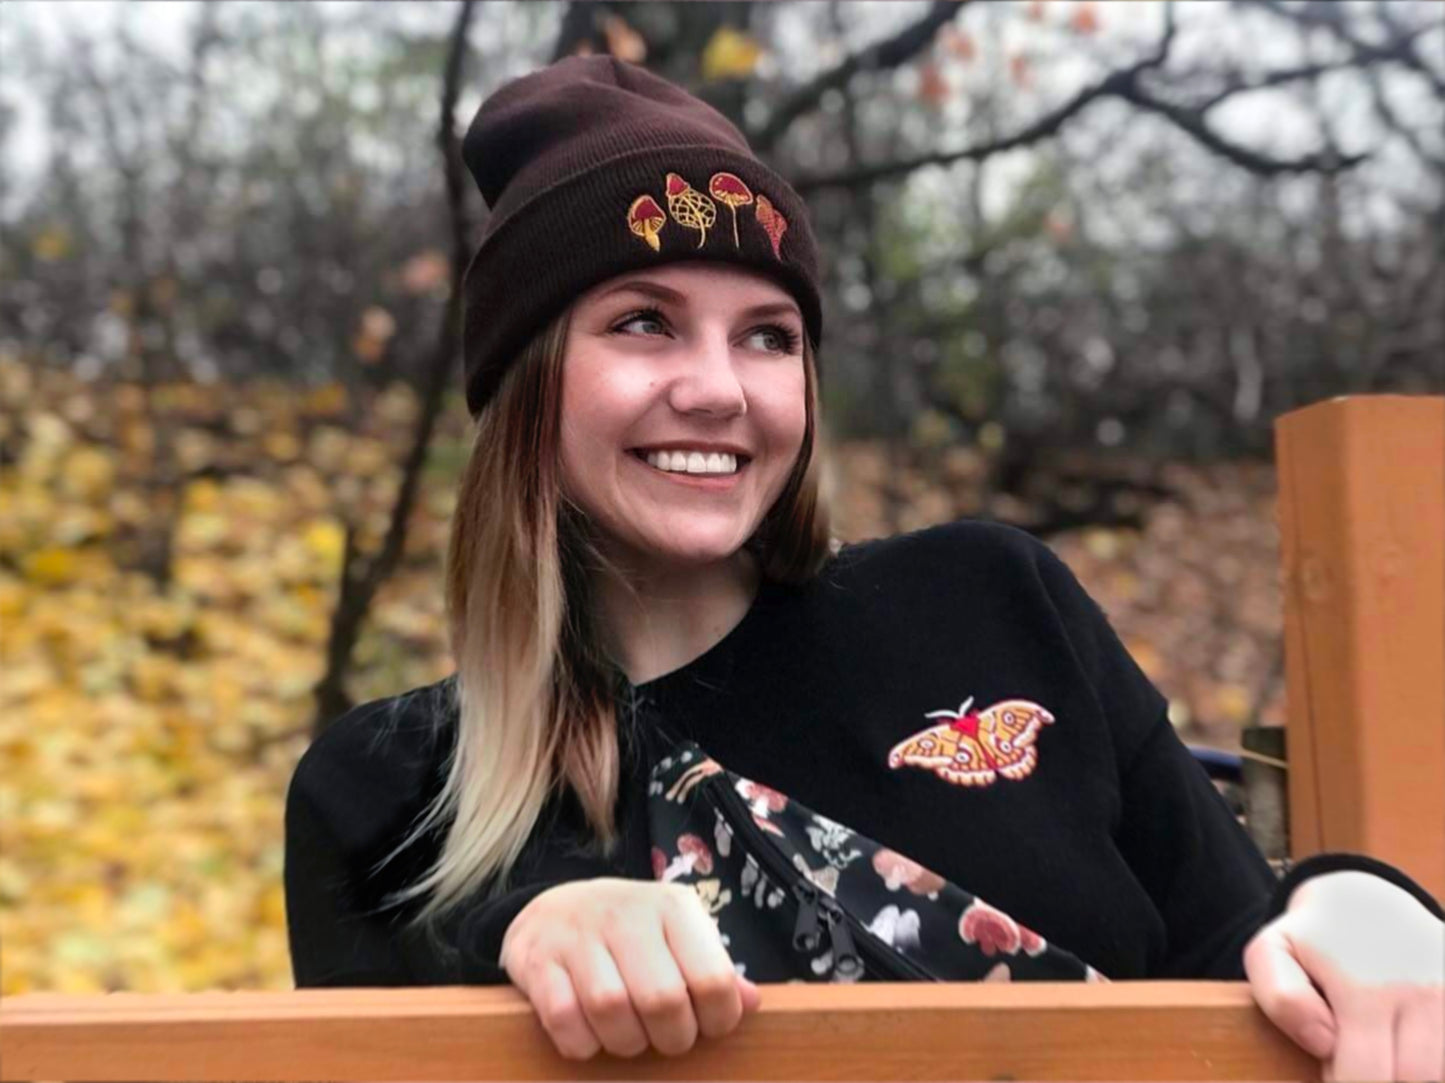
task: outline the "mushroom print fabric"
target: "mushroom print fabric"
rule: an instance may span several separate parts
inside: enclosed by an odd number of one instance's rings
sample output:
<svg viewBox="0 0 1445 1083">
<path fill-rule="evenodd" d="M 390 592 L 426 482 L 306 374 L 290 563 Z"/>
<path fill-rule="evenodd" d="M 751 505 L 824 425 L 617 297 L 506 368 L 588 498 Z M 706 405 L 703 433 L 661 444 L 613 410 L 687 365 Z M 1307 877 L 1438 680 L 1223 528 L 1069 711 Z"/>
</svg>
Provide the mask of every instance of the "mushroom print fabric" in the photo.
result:
<svg viewBox="0 0 1445 1083">
<path fill-rule="evenodd" d="M 907 857 L 797 802 L 772 787 L 727 771 L 692 741 L 673 741 L 660 734 L 666 751 L 651 765 L 647 795 L 653 878 L 692 886 L 713 918 L 737 971 L 757 982 L 1107 980 L 1099 971 L 997 908 Z"/>
</svg>

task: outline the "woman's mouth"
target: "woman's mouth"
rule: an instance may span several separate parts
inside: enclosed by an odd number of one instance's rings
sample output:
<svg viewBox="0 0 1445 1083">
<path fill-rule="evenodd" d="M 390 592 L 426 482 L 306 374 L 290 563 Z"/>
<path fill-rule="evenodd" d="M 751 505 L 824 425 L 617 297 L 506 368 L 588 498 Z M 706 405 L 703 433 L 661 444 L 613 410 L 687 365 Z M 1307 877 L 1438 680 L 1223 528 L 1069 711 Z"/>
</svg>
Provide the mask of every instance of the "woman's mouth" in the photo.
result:
<svg viewBox="0 0 1445 1083">
<path fill-rule="evenodd" d="M 671 481 L 709 489 L 730 489 L 752 461 L 749 457 L 730 453 L 632 449 L 627 453 L 655 475 L 665 475 Z"/>
</svg>

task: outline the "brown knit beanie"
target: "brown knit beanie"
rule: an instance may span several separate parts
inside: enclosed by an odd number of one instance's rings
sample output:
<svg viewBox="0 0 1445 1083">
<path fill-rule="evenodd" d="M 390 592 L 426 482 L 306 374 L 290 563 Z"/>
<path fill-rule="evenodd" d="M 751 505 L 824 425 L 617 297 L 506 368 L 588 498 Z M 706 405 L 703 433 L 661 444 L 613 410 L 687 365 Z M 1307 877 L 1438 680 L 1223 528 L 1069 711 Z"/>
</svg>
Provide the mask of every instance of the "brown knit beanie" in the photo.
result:
<svg viewBox="0 0 1445 1083">
<path fill-rule="evenodd" d="M 464 374 L 468 407 L 474 418 L 494 394 L 507 367 L 536 331 L 589 288 L 618 274 L 682 260 L 726 261 L 768 273 L 797 300 L 814 348 L 822 341 L 816 246 L 803 201 L 785 181 L 755 157 L 741 132 L 716 109 L 656 74 L 609 56 L 573 56 L 503 85 L 481 105 L 465 137 L 462 155 L 491 213 L 465 277 Z"/>
</svg>

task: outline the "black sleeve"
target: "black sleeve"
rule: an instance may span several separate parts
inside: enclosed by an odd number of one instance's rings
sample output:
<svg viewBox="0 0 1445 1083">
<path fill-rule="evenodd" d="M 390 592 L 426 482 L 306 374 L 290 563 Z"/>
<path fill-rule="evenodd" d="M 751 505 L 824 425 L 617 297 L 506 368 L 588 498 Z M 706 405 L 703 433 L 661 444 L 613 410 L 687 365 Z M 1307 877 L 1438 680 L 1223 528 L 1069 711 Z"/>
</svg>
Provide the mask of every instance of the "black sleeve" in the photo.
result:
<svg viewBox="0 0 1445 1083">
<path fill-rule="evenodd" d="M 503 937 L 519 912 L 540 893 L 566 880 L 526 884 L 481 904 L 470 904 L 460 922 L 459 955 L 451 945 L 438 945 L 426 932 L 409 928 L 396 919 L 369 912 L 354 896 L 351 875 L 342 858 L 343 849 L 336 834 L 329 830 L 303 789 L 292 783 L 286 805 L 285 895 L 289 942 L 295 987 L 382 987 L 436 984 L 504 985 L 511 980 L 498 962 Z M 427 973 L 418 973 L 407 960 L 417 958 L 428 959 Z"/>
<path fill-rule="evenodd" d="M 1438 917 L 1445 918 L 1437 901 L 1408 875 L 1383 862 L 1356 854 L 1319 854 L 1304 859 L 1279 881 L 1199 764 L 1181 742 L 1166 718 L 1161 718 L 1121 780 L 1122 815 L 1115 841 L 1164 918 L 1168 932 L 1168 953 L 1154 978 L 1245 980 L 1242 952 L 1259 929 L 1285 911 L 1292 891 L 1306 879 L 1334 871 L 1355 870 L 1376 874 L 1409 892 Z"/>
<path fill-rule="evenodd" d="M 339 836 L 329 827 L 308 794 L 300 770 L 292 779 L 286 800 L 284 879 L 288 936 L 296 987 L 395 986 L 415 984 L 399 948 L 399 940 L 385 919 L 367 915 L 354 901 Z"/>
<path fill-rule="evenodd" d="M 1243 949 L 1263 923 L 1277 878 L 1202 768 L 1179 739 L 1167 717 L 1161 716 L 1121 777 L 1121 815 L 1115 843 L 1166 922 L 1167 952 L 1150 978 L 1243 980 Z"/>
<path fill-rule="evenodd" d="M 492 897 L 475 896 L 428 927 L 411 922 L 421 900 L 390 906 L 391 895 L 423 877 L 440 846 L 440 830 L 434 827 L 424 839 L 390 857 L 440 786 L 443 746 L 434 741 L 432 722 L 423 710 L 394 716 L 381 701 L 358 706 L 337 720 L 305 751 L 293 775 L 286 798 L 284 880 L 288 933 L 294 979 L 297 986 L 505 985 L 510 979 L 498 963 L 502 940 L 518 912 L 542 891 L 575 878 L 567 863 L 536 869 L 536 847 L 530 843 L 506 890 Z"/>
<path fill-rule="evenodd" d="M 529 884 L 506 893 L 469 912 L 463 924 L 461 937 L 469 962 L 469 982 L 476 984 L 506 984 L 510 982 L 508 974 L 498 963 L 502 942 L 513 921 L 524 907 L 542 892 L 569 881 L 556 880 Z"/>
<path fill-rule="evenodd" d="M 1371 873 L 1387 880 L 1411 894 L 1437 918 L 1445 922 L 1445 908 L 1422 886 L 1401 870 L 1382 861 L 1361 854 L 1329 852 L 1309 856 L 1292 865 L 1276 886 L 1265 916 L 1269 921 L 1286 911 L 1292 891 L 1307 879 L 1334 871 L 1361 871 Z"/>
<path fill-rule="evenodd" d="M 1033 542 L 1034 563 L 1043 584 L 1066 629 L 1076 659 L 1096 697 L 1113 744 L 1119 788 L 1119 816 L 1114 831 L 1115 845 L 1164 921 L 1167 939 L 1164 957 L 1153 964 L 1149 978 L 1242 978 L 1242 947 L 1261 923 L 1276 877 L 1205 772 L 1181 742 L 1167 716 L 1167 701 L 1131 657 L 1098 604 L 1089 596 L 1067 565 L 1042 542 Z"/>
<path fill-rule="evenodd" d="M 1061 560 L 1040 542 L 1036 544 L 1036 568 L 1068 628 L 1078 659 L 1094 689 L 1114 739 L 1120 779 L 1121 814 L 1115 836 L 1117 846 L 1165 921 L 1168 940 L 1165 957 L 1150 978 L 1244 980 L 1243 951 L 1256 932 L 1286 909 L 1290 892 L 1308 877 L 1347 868 L 1378 874 L 1408 891 L 1439 916 L 1440 904 L 1399 869 L 1360 855 L 1332 854 L 1306 858 L 1280 881 L 1205 772 L 1179 738 L 1167 716 L 1167 702 L 1132 659 L 1101 610 Z"/>
</svg>

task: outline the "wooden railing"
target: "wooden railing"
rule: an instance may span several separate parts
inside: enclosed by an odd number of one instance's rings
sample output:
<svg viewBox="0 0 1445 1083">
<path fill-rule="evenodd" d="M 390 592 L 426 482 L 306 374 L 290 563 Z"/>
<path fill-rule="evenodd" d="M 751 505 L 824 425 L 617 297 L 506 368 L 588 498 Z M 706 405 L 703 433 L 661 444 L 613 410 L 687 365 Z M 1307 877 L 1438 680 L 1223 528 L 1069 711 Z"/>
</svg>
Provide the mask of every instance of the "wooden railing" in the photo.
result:
<svg viewBox="0 0 1445 1083">
<path fill-rule="evenodd" d="M 684 1057 L 594 1058 L 583 1063 L 559 1057 L 524 997 L 511 987 L 78 996 L 29 994 L 0 1001 L 0 1080 L 66 1081 L 637 1079 L 1318 1079 L 1320 1067 L 1266 1020 L 1243 983 L 1124 982 L 1108 984 L 764 985 L 762 1007 L 722 1040 L 703 1039 Z M 1445 891 L 1445 398 L 1382 397 L 1325 402 L 1285 417 L 1277 424 L 1286 634 L 1291 853 L 1297 857 L 1323 849 L 1359 850 L 1399 865 L 1438 895 Z"/>
<path fill-rule="evenodd" d="M 0 1080 L 145 1081 L 329 1080 L 333 1081 L 647 1079 L 771 1080 L 988 1079 L 1062 1080 L 1319 1079 L 1318 1066 L 1265 1018 L 1241 983 L 1111 983 L 764 985 L 762 1006 L 728 1036 L 700 1040 L 686 1055 L 570 1060 L 559 1056 L 523 995 L 510 987 L 209 993 L 173 996 L 119 993 L 101 996 L 30 994 L 0 1002 L 4 1041 Z"/>
</svg>

